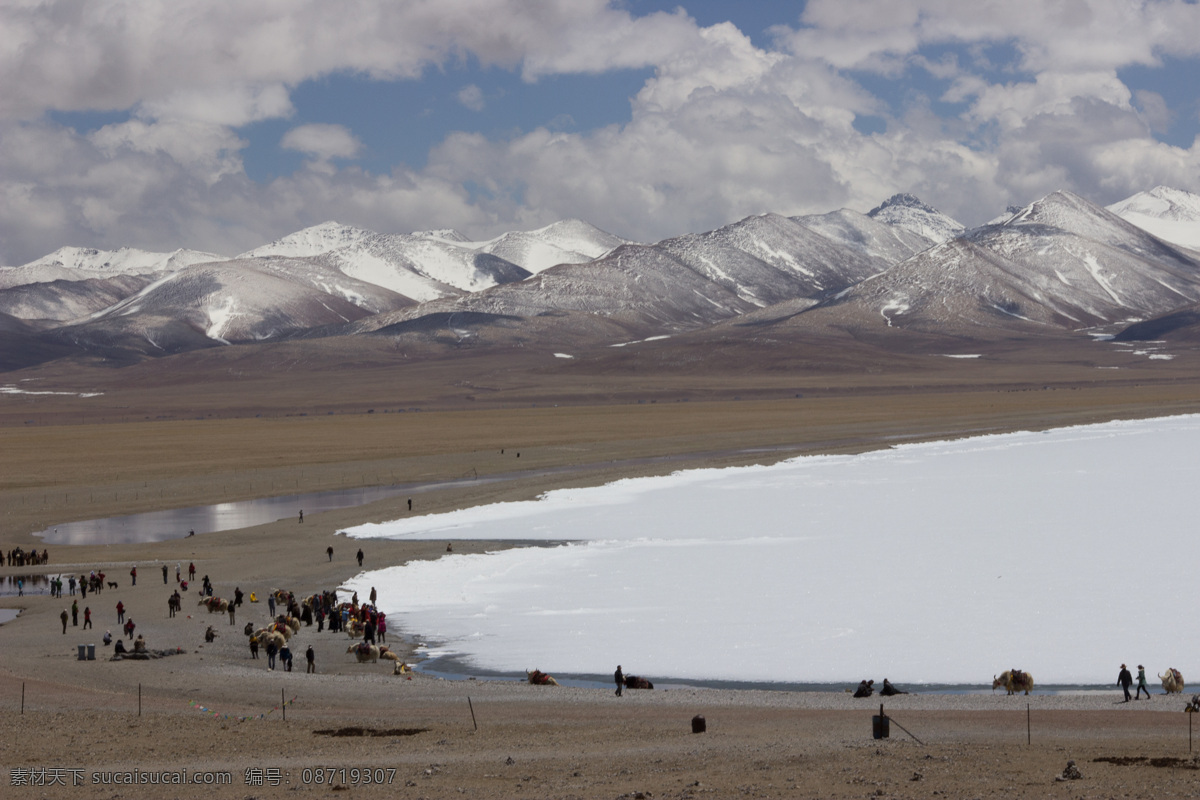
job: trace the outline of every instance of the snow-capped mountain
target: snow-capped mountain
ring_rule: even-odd
[[[248,259],[272,256],[280,256],[290,258],[302,258],[321,255],[339,249],[352,246],[365,239],[377,235],[372,231],[328,221],[287,235],[272,242],[238,255],[237,259]]]
[[[826,294],[840,290],[891,266],[897,260],[929,245],[906,231],[890,236],[885,225],[853,211],[807,220],[767,214],[753,216],[704,234],[690,234],[647,245],[622,245],[601,258],[577,264],[566,263],[541,271],[529,279],[454,298],[448,298],[357,323],[347,330],[363,332],[392,326],[428,314],[481,314],[527,318],[557,314],[589,314],[619,325],[630,336],[659,334],[695,329],[789,299],[805,298],[813,305]]]
[[[893,225],[848,209],[844,209],[826,214],[791,218],[842,247],[857,251],[871,259],[889,266],[943,241],[942,239],[931,239],[898,225]]]
[[[373,234],[360,240],[353,246],[339,248],[317,256],[315,260],[345,274],[386,288],[420,302],[482,290],[496,285],[526,278],[531,273],[504,259],[445,239],[399,234]]]
[[[83,280],[120,275],[137,275],[175,271],[194,264],[225,260],[224,256],[192,250],[181,249],[168,253],[149,252],[134,248],[126,248],[110,251],[68,246],[19,267],[0,268],[0,289],[28,284],[64,280]]]
[[[534,231],[507,233],[490,241],[472,242],[455,230],[426,231],[409,234],[381,234],[329,221],[300,231],[243,254],[240,258],[257,258],[274,255],[295,258],[314,258],[351,276],[374,283],[420,302],[482,290],[496,285],[520,280],[557,264],[587,262],[627,242],[579,220],[564,220]]]
[[[851,288],[809,315],[806,325],[833,324],[877,329],[896,328],[958,336],[990,336],[1014,330],[1073,330],[1145,318],[1200,299],[1200,260],[1185,250],[1171,246],[1108,211],[1067,192],[1056,192],[1034,203],[997,225],[988,225],[923,252]]]
[[[1153,234],[1155,222],[1167,225],[1176,239],[1200,218],[1200,197],[1159,187],[1104,210],[1068,192],[1057,192],[971,231],[910,195],[896,195],[867,214],[848,210],[791,218],[769,213],[751,216],[712,231],[669,238],[654,244],[632,244],[577,219],[477,242],[451,229],[386,235],[332,222],[307,228],[232,259],[183,251],[168,255],[66,248],[21,268],[0,268],[0,314],[10,321],[6,335],[36,355],[14,360],[24,365],[82,350],[125,359],[228,344],[370,334],[430,345],[424,354],[478,340],[509,347],[566,342],[603,347],[621,342],[695,333],[713,327],[717,336],[756,336],[778,325],[804,336],[839,331],[870,342],[907,332],[932,337],[993,338],[1038,333],[1066,336],[1103,325],[1110,333],[1138,321],[1188,322],[1200,303],[1200,253]]]
[[[1107,207],[1116,215],[1166,241],[1200,251],[1200,195],[1159,185],[1150,191],[1141,192]]]
[[[642,245],[623,245],[601,259],[577,265],[564,264],[543,271],[527,279],[456,298],[446,298],[363,321],[346,329],[350,333],[369,332],[428,315],[477,314],[529,319],[567,314],[592,316],[613,323],[631,337],[694,327],[755,308],[753,304],[692,270],[661,247]]]
[[[96,343],[111,347],[116,344],[150,354],[176,352],[197,347],[273,339],[321,326],[344,323],[400,307],[413,302],[374,284],[362,282],[309,260],[261,257],[203,264],[173,272],[104,310],[59,329],[60,339],[76,344]]]
[[[913,233],[932,244],[945,242],[963,233],[965,228],[962,224],[938,211],[911,194],[903,193],[894,195],[866,215],[872,218],[896,228]]]
[[[567,219],[533,231],[507,233],[480,246],[479,250],[500,257],[534,274],[557,265],[583,263],[600,257],[629,241],[603,231],[579,219]]]

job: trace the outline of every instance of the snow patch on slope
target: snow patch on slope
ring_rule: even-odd
[[[1148,191],[1136,194],[1107,208],[1118,216],[1159,238],[1172,243],[1194,249],[1200,249],[1200,195],[1159,185]]]

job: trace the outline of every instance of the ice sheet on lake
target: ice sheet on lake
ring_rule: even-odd
[[[346,585],[365,597],[374,585],[394,624],[479,667],[507,671],[537,667],[552,673],[610,673],[619,662],[630,672],[661,678],[810,682],[890,678],[893,682],[980,683],[1007,667],[1030,670],[1040,683],[1113,683],[1121,663],[1145,663],[1148,674],[1176,667],[1187,677],[1200,665],[1200,640],[1189,632],[1187,605],[1194,593],[1195,486],[1200,485],[1200,416],[1186,416],[901,446],[861,455],[803,457],[772,466],[686,471],[663,477],[624,480],[598,488],[551,491],[537,501],[501,504],[352,528],[353,537],[572,541],[568,544],[447,557],[361,574]]]

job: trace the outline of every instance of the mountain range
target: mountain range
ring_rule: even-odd
[[[1057,192],[971,230],[910,195],[896,195],[866,214],[844,209],[811,216],[755,215],[705,233],[690,233],[650,244],[630,242],[574,219],[477,243],[451,229],[387,235],[327,221],[231,258],[183,249],[170,253],[66,247],[26,265],[0,268],[0,369],[11,370],[69,358],[120,366],[159,357],[234,345],[389,340],[397,350],[445,357],[466,347],[594,349],[669,337],[690,340],[838,338],[896,350],[943,345],[945,349],[1024,338],[1108,336],[1130,339],[1194,336],[1200,316],[1200,196],[1160,186],[1103,209],[1070,192]]]

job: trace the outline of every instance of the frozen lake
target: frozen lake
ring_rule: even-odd
[[[848,684],[866,677],[903,684],[981,684],[1010,666],[1031,671],[1040,684],[1112,685],[1121,664],[1145,664],[1149,675],[1176,666],[1187,677],[1200,661],[1200,641],[1186,633],[1188,617],[1176,610],[1194,594],[1191,540],[1200,467],[1200,416],[1186,416],[901,446],[862,455],[802,457],[772,466],[688,471],[664,477],[624,480],[599,488],[551,491],[537,501],[501,504],[352,528],[351,537],[511,540],[563,543],[439,559],[360,574],[345,586],[365,597],[374,585],[393,624],[426,642],[425,656],[452,658],[477,670],[510,673],[534,667],[563,674],[608,676],[616,666],[656,679]]]

